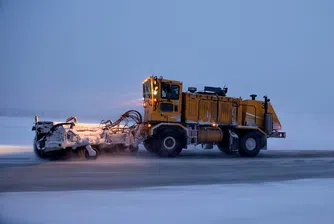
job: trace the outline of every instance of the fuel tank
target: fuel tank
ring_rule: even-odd
[[[201,143],[219,142],[222,141],[223,137],[223,133],[221,129],[217,127],[203,127],[198,129],[198,142]]]

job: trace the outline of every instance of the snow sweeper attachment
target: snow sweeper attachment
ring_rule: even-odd
[[[80,123],[75,116],[68,118],[65,122],[47,121],[39,121],[37,116],[35,116],[35,123],[31,130],[35,131],[35,136],[33,144],[35,154],[41,158],[51,158],[70,157],[74,154],[80,158],[91,159],[96,159],[100,153],[106,152],[123,151],[127,149],[131,152],[138,152],[138,145],[141,141],[139,128],[142,121],[142,115],[137,111],[131,110],[123,114],[117,121],[113,122],[110,120],[102,121],[99,123]]]

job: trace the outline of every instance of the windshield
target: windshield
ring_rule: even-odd
[[[150,98],[152,97],[151,92],[151,80],[149,80],[143,84],[143,97],[146,98]]]

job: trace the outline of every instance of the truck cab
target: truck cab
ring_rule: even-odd
[[[155,76],[152,76],[143,81],[143,96],[144,100],[143,104],[144,110],[144,122],[149,122],[153,123],[158,122],[181,122],[182,96],[182,82],[171,80],[163,79],[163,77],[159,78]]]

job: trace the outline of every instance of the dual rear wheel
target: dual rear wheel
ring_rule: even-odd
[[[250,131],[245,133],[240,136],[239,141],[238,152],[240,156],[245,157],[254,157],[258,155],[260,151],[263,146],[263,141],[265,137],[261,135],[254,131]],[[238,153],[236,152],[230,151],[227,147],[220,143],[218,143],[218,149],[228,155],[232,155]]]

